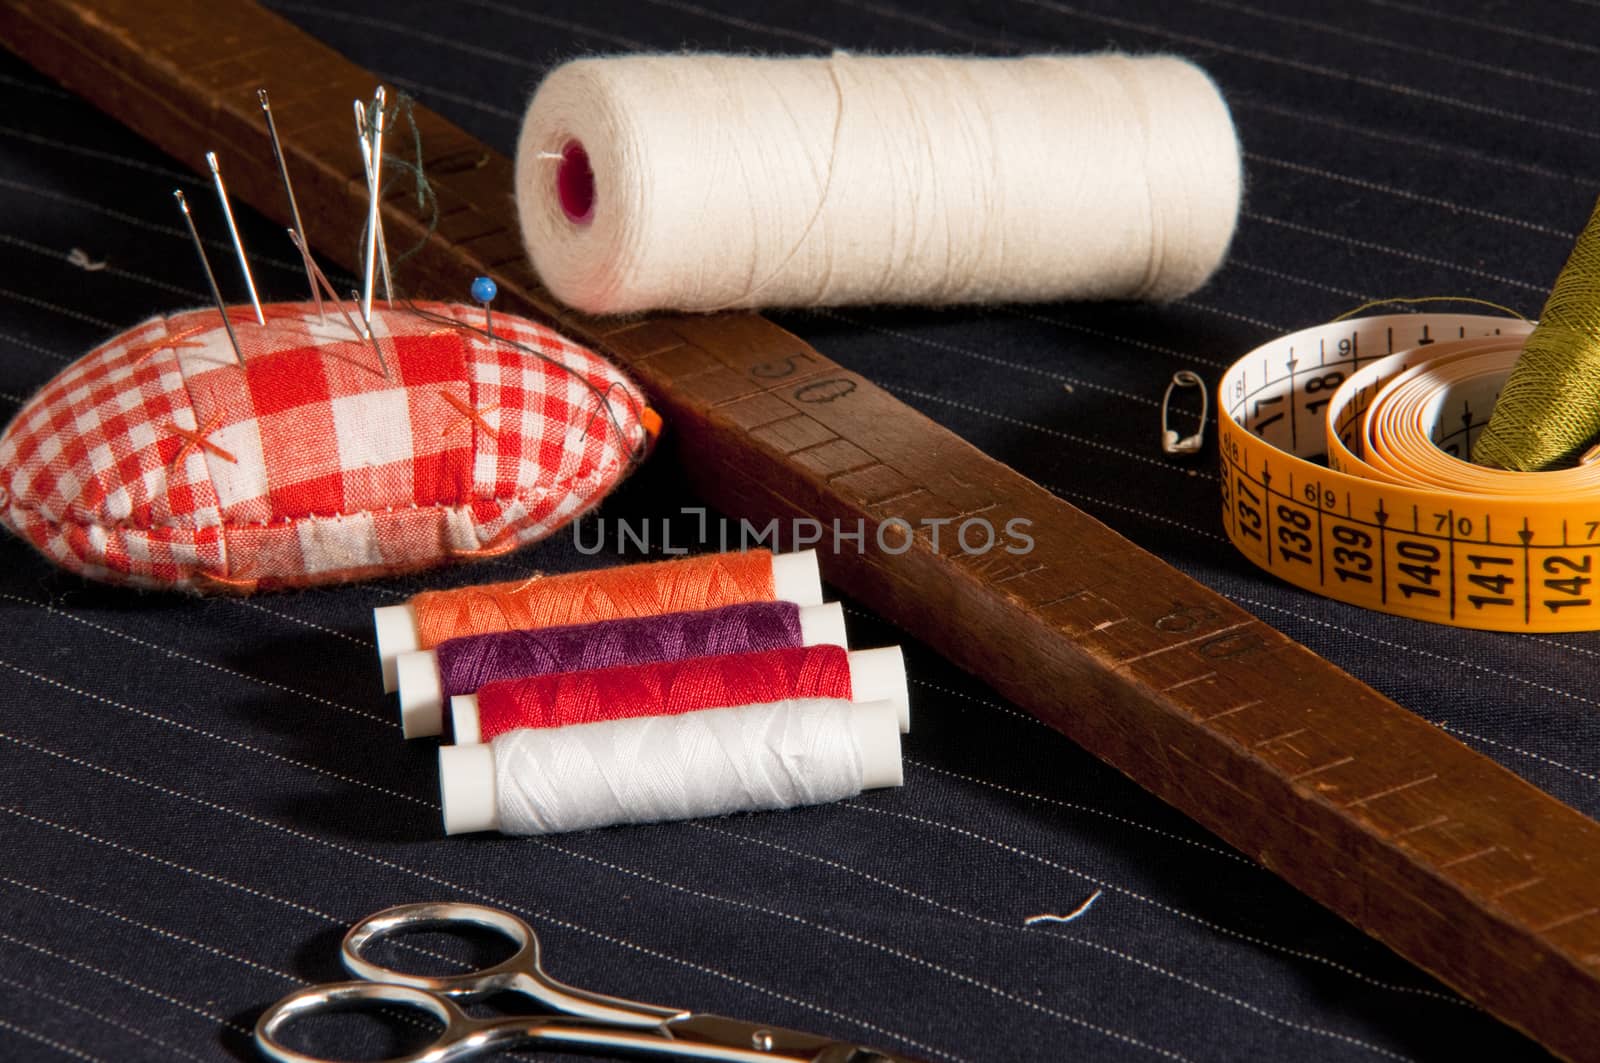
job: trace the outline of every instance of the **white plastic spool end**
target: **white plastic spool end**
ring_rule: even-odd
[[[803,646],[832,645],[848,648],[847,635],[842,607],[838,602],[801,607],[798,612]]]
[[[823,601],[819,561],[816,550],[807,550],[799,552],[773,555],[772,570],[775,600],[794,602],[802,606],[820,605]]]
[[[862,760],[862,790],[903,786],[903,771],[898,708],[890,701],[874,701],[856,705],[850,717]]]
[[[440,788],[444,830],[449,835],[473,832],[498,830],[500,825],[496,797],[495,763],[492,745],[444,746],[439,749]]]
[[[378,654],[383,671],[383,689],[387,693],[397,690],[397,679],[396,662],[399,655],[421,649],[415,610],[410,603],[396,606],[374,608],[374,621]]]
[[[417,651],[401,654],[396,661],[396,670],[403,737],[410,738],[434,736],[441,733],[443,724],[443,692],[436,654],[431,651]]]
[[[478,702],[475,694],[464,694],[451,697],[452,730],[455,742],[459,745],[476,745],[482,742]]]
[[[903,733],[910,732],[910,719],[908,682],[902,650],[897,645],[879,648],[853,651],[849,654],[852,700],[859,702],[886,700],[896,707],[899,730]]]

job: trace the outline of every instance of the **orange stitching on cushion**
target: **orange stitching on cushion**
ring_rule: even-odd
[[[168,465],[169,469],[179,464],[197,447],[206,452],[234,464],[238,463],[236,458],[229,452],[205,438],[220,426],[222,416],[219,412],[204,427],[197,430],[187,430],[173,423],[172,431],[186,441]]]
[[[242,593],[251,593],[257,589],[261,581],[257,579],[247,578],[228,578],[200,569],[194,572],[194,578],[204,581],[214,583],[222,587],[238,591]]]
[[[492,558],[511,552],[519,546],[514,533],[515,529],[508,525],[485,546],[471,550],[460,550],[447,548],[448,557],[456,558]]]
[[[206,326],[196,325],[164,338],[147,342],[131,348],[127,351],[127,355],[136,355],[133,364],[138,366],[160,351],[171,348],[199,348],[205,345],[195,342],[180,342],[210,329]]]
[[[488,434],[492,438],[497,438],[497,431],[482,419],[483,415],[501,408],[498,404],[479,409],[475,409],[465,402],[446,391],[440,391],[439,395],[469,422]],[[440,435],[446,435],[460,424],[447,425]]]

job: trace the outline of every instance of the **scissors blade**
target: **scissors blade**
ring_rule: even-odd
[[[703,1044],[710,1048],[757,1053],[759,1058],[801,1061],[805,1063],[920,1063],[911,1057],[893,1054],[827,1037],[775,1026],[765,1025],[708,1014],[696,1014],[662,1023],[661,1030],[667,1037],[682,1042]]]

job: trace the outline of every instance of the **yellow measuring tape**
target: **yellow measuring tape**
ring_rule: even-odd
[[[1600,464],[1529,474],[1473,466],[1466,459],[1532,326],[1524,321],[1479,315],[1402,313],[1340,321],[1274,339],[1229,367],[1219,386],[1219,431],[1224,522],[1228,537],[1251,561],[1296,585],[1345,602],[1406,616],[1471,628],[1544,632],[1600,629]]]

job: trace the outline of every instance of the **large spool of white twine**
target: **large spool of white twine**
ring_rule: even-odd
[[[541,279],[559,299],[589,313],[612,314],[660,308],[705,311],[734,307],[898,303],[935,304],[1064,299],[1173,299],[1199,287],[1221,263],[1234,230],[1240,195],[1240,152],[1228,108],[1206,73],[1182,58],[1112,54],[995,59],[847,56],[795,59],[679,54],[577,60],[552,70],[538,89],[523,125],[517,152],[517,196],[525,240]]]

